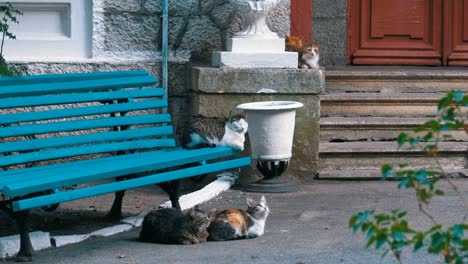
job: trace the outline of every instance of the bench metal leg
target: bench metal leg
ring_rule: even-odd
[[[166,192],[167,192],[171,201],[172,207],[178,209],[176,210],[181,211],[181,209],[179,201],[180,191],[180,181],[178,180],[160,184],[160,187]]]
[[[122,218],[122,208],[123,198],[125,194],[125,191],[119,191],[115,193],[115,198],[112,206],[108,214],[107,213],[107,217],[113,220],[117,220]]]
[[[27,225],[27,220],[29,215],[29,211],[27,209],[26,211],[22,211],[20,212],[14,213],[14,217],[16,221],[20,234],[20,249],[15,259],[18,262],[28,262],[32,261],[32,256],[34,255],[34,251],[31,242],[29,234],[29,229]]]

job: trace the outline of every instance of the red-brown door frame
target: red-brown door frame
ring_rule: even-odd
[[[313,0],[291,0],[290,19],[290,36],[302,36],[305,43],[310,43],[312,39],[312,16]]]
[[[468,66],[468,28],[462,23],[466,23],[465,17],[468,16],[468,0],[444,0],[444,21],[443,28],[444,38],[443,49],[444,53],[443,60],[444,65],[453,66]]]

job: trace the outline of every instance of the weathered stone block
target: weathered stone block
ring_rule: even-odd
[[[193,88],[196,92],[205,93],[213,93],[217,94],[222,93],[246,93],[253,94],[265,92],[270,93],[272,92],[282,94],[319,94],[324,91],[325,83],[325,76],[323,70],[281,69],[259,68],[253,69],[231,68],[194,67],[192,73]]]
[[[158,38],[160,18],[156,16],[152,15],[125,13],[104,13],[100,19],[101,28],[99,33],[102,38],[96,38],[95,41],[103,41],[103,43],[96,44],[106,51],[119,52],[146,51],[154,51],[158,50]]]
[[[320,44],[320,65],[346,65],[347,26],[347,22],[346,18],[338,18],[334,19],[324,18],[315,18],[313,26],[313,39]]]
[[[228,116],[230,111],[236,111],[236,106],[242,103],[258,101],[285,100],[302,102],[305,106],[297,110],[295,132],[293,144],[293,155],[287,176],[292,178],[311,179],[316,174],[318,163],[319,137],[319,123],[320,101],[318,95],[301,95],[281,94],[277,95],[273,94],[198,94],[194,96],[194,113],[206,116]],[[255,177],[255,175],[249,175],[244,173],[240,176],[245,178],[240,181],[250,181],[244,177]],[[245,153],[249,153],[250,148],[246,147]]]
[[[314,0],[313,5],[313,15],[314,19],[317,18],[345,18],[347,15],[347,1],[339,0]]]
[[[213,21],[215,23],[223,28],[225,28],[232,20],[234,16],[235,9],[233,5],[231,3],[227,3],[223,0],[223,4],[220,4],[213,7],[210,17]]]
[[[175,15],[188,15],[199,12],[199,0],[168,0],[169,4],[168,9],[171,15],[177,14]],[[156,13],[162,13],[162,2],[164,1],[158,0],[145,0],[144,8],[149,12]]]
[[[290,1],[288,0],[283,0],[273,9],[267,18],[267,23],[272,31],[277,33],[280,37],[284,38],[287,33],[289,32],[290,26],[289,22],[290,14]]]
[[[141,10],[142,2],[144,0],[130,0],[124,1],[126,0],[94,0],[93,3],[94,8],[98,8],[103,9],[107,11],[114,11],[133,12],[137,12]]]
[[[208,52],[212,50],[218,50],[222,49],[222,37],[219,30],[207,16],[197,18],[193,18],[188,21],[187,29],[184,34],[180,43],[179,49],[187,50],[191,50],[194,55],[198,56]]]
[[[296,123],[292,157],[289,171],[287,175],[292,178],[310,179],[316,174],[318,163],[319,130],[320,102],[319,94],[324,90],[324,76],[321,70],[315,70],[257,69],[226,69],[195,67],[192,72],[192,78],[194,94],[193,101],[193,113],[208,116],[228,116],[230,111],[237,111],[236,106],[242,103],[258,101],[283,100],[297,101],[303,103],[304,107],[298,109],[296,115]],[[241,182],[253,181],[257,176],[252,169],[244,171],[241,175]],[[249,153],[249,145],[243,153]],[[263,94],[258,91],[265,91]]]

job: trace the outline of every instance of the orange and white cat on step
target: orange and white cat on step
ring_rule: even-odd
[[[303,44],[303,37],[287,36],[286,35],[285,44],[286,51],[298,52],[298,67],[302,69],[319,69],[319,46],[317,43]]]

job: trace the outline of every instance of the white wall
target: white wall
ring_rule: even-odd
[[[23,12],[23,15],[18,15],[19,24],[11,23],[11,30],[16,36],[17,40],[6,40],[4,49],[4,53],[7,60],[42,60],[88,58],[91,58],[92,44],[92,0],[10,0],[14,7]]]

